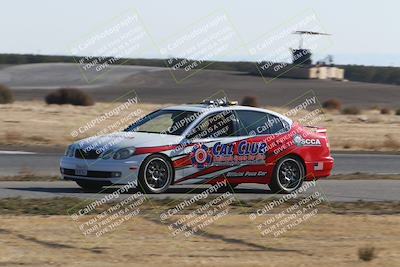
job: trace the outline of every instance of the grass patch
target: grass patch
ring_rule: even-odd
[[[48,94],[45,98],[46,103],[49,104],[56,104],[60,105],[67,104],[82,106],[90,106],[94,105],[94,101],[90,95],[85,92],[78,89],[72,88],[63,88],[52,92]]]
[[[330,99],[328,100],[327,100],[322,103],[322,107],[329,110],[340,110],[342,106],[341,102],[339,101],[341,100],[335,99]]]
[[[384,115],[386,115],[391,114],[391,110],[388,108],[382,108],[381,110],[380,108],[380,113]]]
[[[67,211],[71,209],[72,207],[83,208],[82,200],[77,198],[60,198],[38,199],[7,198],[0,200],[0,214],[23,215],[68,215]]]
[[[0,84],[0,104],[7,104],[12,103],[14,102],[14,98],[13,93],[7,86]]]
[[[357,107],[347,107],[342,110],[342,114],[349,115],[357,115],[361,114],[361,110]]]
[[[3,181],[59,181],[61,177],[57,176],[43,176],[32,174],[28,172],[25,173],[20,175],[12,176],[0,176],[0,182]]]
[[[34,199],[16,198],[8,198],[0,199],[0,214],[17,215],[69,215],[91,203],[91,200],[65,197],[59,198]],[[371,202],[360,201],[356,202],[334,202],[330,203],[324,202],[318,205],[318,214],[338,214],[342,215],[351,214],[360,214],[387,215],[400,214],[400,202]],[[141,211],[141,215],[159,215],[169,209],[173,208],[184,199],[152,199],[143,203],[140,207]],[[230,206],[230,214],[248,214],[253,213],[258,209],[262,208],[278,198],[264,200],[266,199],[244,200],[235,200]],[[187,207],[179,213],[180,215],[189,213],[201,207],[216,197],[212,197],[205,200],[201,200]],[[299,202],[302,198],[287,201],[272,210],[270,213],[278,213]],[[109,202],[97,207],[95,211],[89,213],[89,215],[101,213],[117,203]]]

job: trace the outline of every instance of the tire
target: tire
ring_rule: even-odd
[[[145,193],[154,194],[159,194],[165,192],[169,187],[172,182],[174,175],[174,170],[169,160],[163,155],[156,154],[150,156],[146,158],[142,164],[139,172],[138,183],[139,188],[138,189]]]
[[[288,156],[279,160],[275,168],[272,179],[271,183],[268,185],[273,193],[280,193],[287,194],[292,192],[299,188],[302,184],[304,180],[305,174],[305,168],[302,162],[298,157],[292,156]]]
[[[102,188],[104,185],[100,183],[93,181],[75,181],[84,191],[89,192],[99,192]]]

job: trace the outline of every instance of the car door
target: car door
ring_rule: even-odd
[[[243,173],[242,182],[249,182],[256,183],[262,181],[264,181],[271,171],[268,165],[268,156],[270,144],[274,141],[271,135],[270,121],[269,114],[261,111],[247,110],[236,110],[236,114],[240,138],[246,142],[248,147],[250,147],[249,152],[255,160],[249,164],[248,164],[237,170],[238,173]]]
[[[237,119],[234,112],[231,110],[224,110],[209,114],[204,118],[195,126],[192,129],[186,138],[191,144],[190,152],[191,168],[185,170],[186,181],[182,183],[204,183],[215,178],[219,177],[229,170],[236,168],[236,167],[228,161],[234,157],[234,148],[233,144],[237,141],[239,137]]]
[[[274,163],[277,157],[275,154],[283,149],[281,148],[287,144],[281,139],[285,137],[285,133],[290,129],[289,124],[277,116],[267,112],[251,110],[236,110],[236,116],[238,120],[239,130],[241,138],[245,138],[249,144],[260,144],[259,145],[267,148],[263,150],[253,150],[258,158],[258,161],[243,168],[238,170],[244,174],[244,178],[248,180],[248,182],[258,182],[262,181],[266,183],[266,179],[271,176],[273,169]]]

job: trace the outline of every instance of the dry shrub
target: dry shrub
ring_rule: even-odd
[[[36,135],[34,135],[32,136],[27,137],[27,139],[33,141],[33,142],[42,143],[46,143],[50,141],[51,140],[42,136]]]
[[[328,100],[327,100],[322,103],[322,107],[329,110],[340,110],[342,105],[340,101],[337,99],[330,99]]]
[[[395,114],[398,115],[400,115],[400,108],[398,109],[397,109]]]
[[[358,252],[358,256],[360,260],[366,261],[370,261],[376,257],[375,250],[375,248],[373,247],[368,246],[366,247],[359,248]]]
[[[258,107],[259,105],[257,98],[258,97],[252,96],[245,96],[242,100],[241,105],[243,106]]]
[[[6,131],[4,135],[6,142],[10,144],[11,143],[15,143],[23,139],[21,133],[16,131]]]
[[[388,134],[386,135],[385,136],[385,140],[383,141],[383,145],[384,147],[397,150],[398,149],[400,149],[400,141],[396,139],[394,135]]]
[[[12,91],[6,86],[0,84],[0,104],[4,104],[11,103],[14,101],[14,97]]]
[[[356,107],[347,107],[342,110],[342,114],[351,115],[357,115],[361,113],[360,109]]]
[[[343,146],[344,149],[350,149],[351,148],[351,144],[349,143],[345,143]]]
[[[390,114],[390,112],[391,114],[390,109],[386,108],[382,108],[381,110],[380,108],[380,113],[383,114]]]
[[[59,89],[56,91],[49,93],[45,98],[46,103],[49,104],[56,104],[60,105],[67,104],[83,106],[90,106],[94,104],[94,102],[90,95],[78,89],[70,88],[62,88],[64,89]]]

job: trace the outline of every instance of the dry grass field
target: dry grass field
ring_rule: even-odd
[[[115,115],[95,124],[89,129],[85,129],[87,124],[105,113],[117,108],[122,103],[98,103],[94,106],[86,107],[67,105],[50,105],[37,101],[20,101],[12,104],[0,105],[0,145],[21,147],[26,146],[35,147],[58,147],[62,149],[72,141],[77,140],[103,132],[113,132],[118,128],[122,128],[141,116],[161,107],[168,106],[168,104],[135,104]],[[395,151],[399,151],[400,147],[400,117],[393,114],[388,115],[380,114],[379,110],[362,110],[361,115],[343,115],[335,111],[325,113],[323,119],[316,124],[327,127],[332,149],[337,150]],[[281,108],[266,107],[282,113],[287,111]],[[81,126],[82,131],[75,137],[71,134],[74,130],[78,131]]]
[[[346,215],[318,214],[285,234],[276,238],[262,237],[256,227],[250,223],[247,215],[228,215],[206,228],[202,234],[189,237],[179,236],[173,237],[166,226],[144,216],[136,217],[124,223],[112,232],[99,237],[85,237],[68,216],[48,216],[4,215],[0,216],[0,241],[1,245],[0,256],[0,266],[162,266],[309,266],[400,266],[400,230],[399,226],[400,220],[399,215]],[[374,247],[374,258],[367,262],[359,258],[359,249]]]

